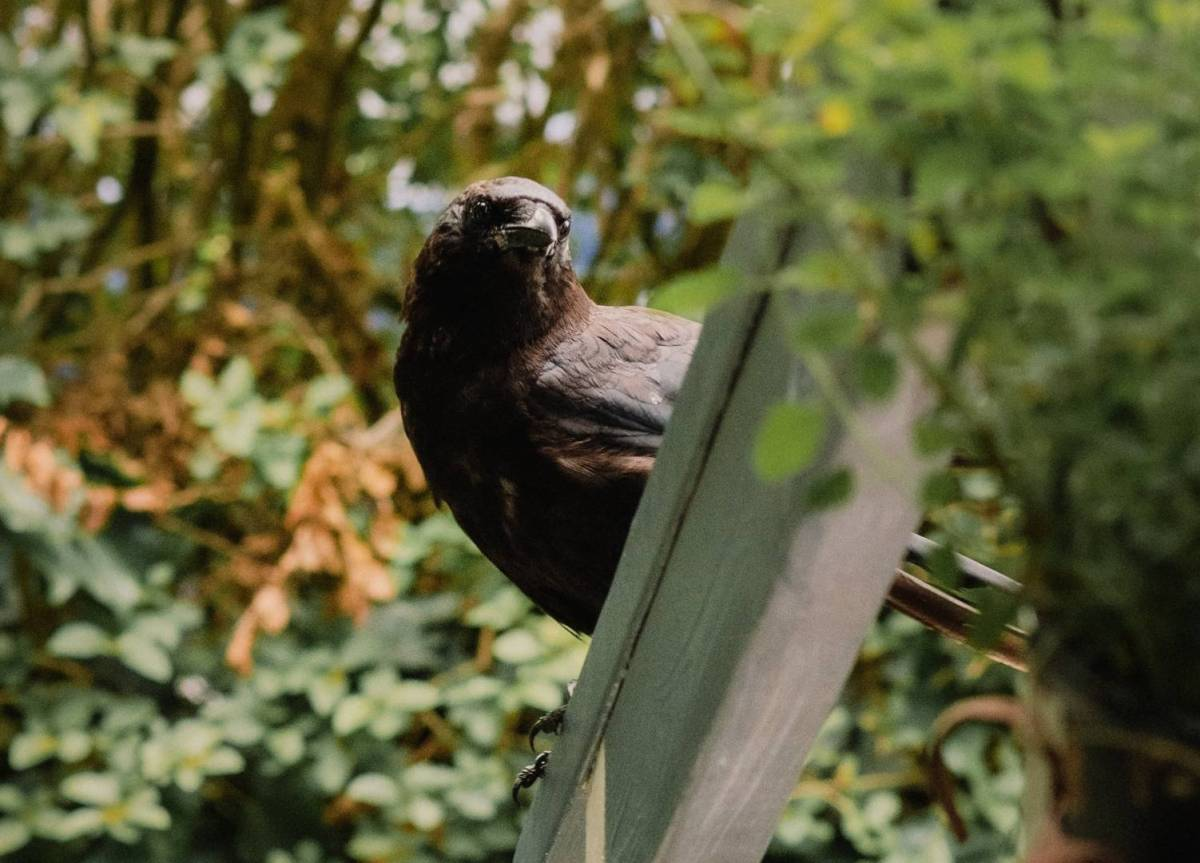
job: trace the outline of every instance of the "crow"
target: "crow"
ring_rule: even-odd
[[[443,213],[417,257],[404,304],[407,323],[397,354],[395,381],[406,430],[434,494],[447,504],[464,530],[490,560],[546,613],[579,634],[593,631],[699,334],[699,324],[655,310],[593,304],[576,277],[569,256],[570,210],[554,192],[528,179],[506,177],[470,185]]]
[[[598,306],[585,292],[573,271],[568,246],[572,212],[554,192],[526,178],[505,177],[469,185],[444,211],[418,255],[404,301],[406,324],[393,373],[406,431],[435,496],[444,501],[481,551],[544,612],[579,634],[593,632],[699,336],[700,324],[650,308]],[[919,579],[900,574],[889,598],[893,606],[962,641],[971,616],[970,609]],[[1015,656],[995,656],[1016,665]]]

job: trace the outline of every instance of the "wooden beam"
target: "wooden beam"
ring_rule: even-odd
[[[789,481],[767,485],[749,465],[750,444],[766,409],[780,399],[814,393],[817,386],[787,344],[788,296],[753,294],[741,298],[714,314],[707,325],[600,622],[545,781],[539,787],[514,859],[520,863],[577,863],[710,860],[731,863],[760,861],[815,735],[833,705],[878,609],[919,515],[913,491],[920,469],[911,457],[910,429],[925,400],[911,373],[891,402],[859,412],[850,427],[869,430],[870,440],[856,439],[840,425],[815,469]],[[795,238],[747,220],[729,242],[745,272],[771,271],[789,253]],[[852,501],[820,515],[805,511],[804,497],[815,472],[842,463],[854,468],[858,484]]]

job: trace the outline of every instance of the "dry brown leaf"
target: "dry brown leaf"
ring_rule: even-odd
[[[290,609],[285,591],[278,584],[268,584],[260,588],[255,594],[250,607],[257,613],[260,628],[270,634],[278,634],[285,629],[290,619]]]
[[[280,569],[286,575],[296,572],[342,572],[341,559],[333,536],[327,528],[315,522],[304,523],[294,531],[291,543],[279,562]]]
[[[173,490],[170,486],[164,483],[157,483],[153,485],[141,486],[126,490],[121,493],[121,503],[127,509],[133,512],[142,512],[159,513],[167,510]]]
[[[390,499],[396,488],[397,483],[394,472],[371,460],[363,459],[359,467],[357,477],[364,491],[370,496],[377,499]]]
[[[13,428],[5,438],[4,460],[6,467],[14,473],[22,473],[23,466],[32,442],[32,437],[29,431],[23,428]]]
[[[104,526],[115,507],[119,496],[115,489],[105,486],[97,487],[88,487],[85,492],[85,501],[81,516],[81,525],[85,531],[93,533],[97,532]]]
[[[258,629],[258,615],[252,606],[244,611],[235,624],[225,655],[226,664],[238,673],[244,676],[249,675],[253,668],[252,652]]]

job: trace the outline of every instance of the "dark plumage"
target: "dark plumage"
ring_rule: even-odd
[[[406,297],[407,327],[398,352],[394,377],[407,431],[434,493],[447,503],[466,532],[489,558],[546,613],[578,632],[592,632],[700,331],[696,323],[653,310],[599,306],[591,301],[576,280],[567,246],[571,212],[555,193],[532,181],[511,177],[474,184],[451,202],[420,252]]]

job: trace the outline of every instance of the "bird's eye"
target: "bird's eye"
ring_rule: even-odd
[[[478,223],[488,222],[492,214],[493,206],[491,202],[483,198],[477,198],[470,203],[469,208],[469,217],[470,221]]]

